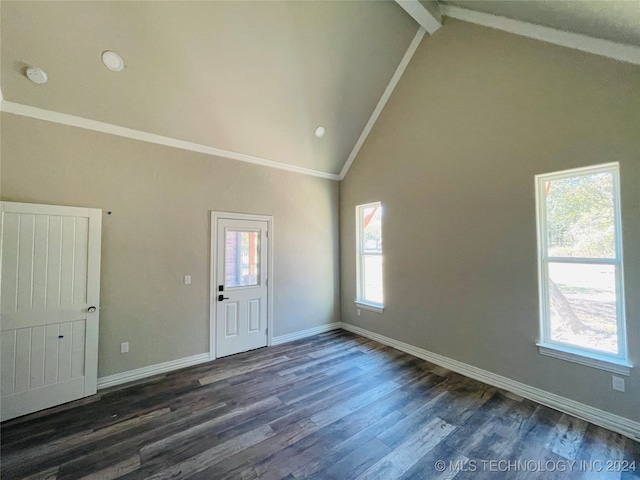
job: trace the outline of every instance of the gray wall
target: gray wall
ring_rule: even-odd
[[[342,320],[369,330],[637,421],[640,417],[640,145],[640,67],[631,65],[449,19],[439,32],[424,39],[340,188]],[[628,339],[631,361],[636,365],[626,383],[627,393],[612,391],[610,373],[540,355],[535,344],[539,335],[534,174],[613,161],[620,161]],[[355,307],[355,205],[380,200],[383,204],[385,313],[364,312],[358,318]]]
[[[208,352],[209,324],[209,288],[210,210],[266,214],[274,215],[274,335],[278,336],[337,321],[339,316],[338,237],[338,186],[337,182],[205,155],[3,113],[1,128],[1,190],[2,200],[103,208],[102,270],[99,356],[99,377],[202,353]],[[130,341],[130,353],[120,354],[120,342]],[[192,274],[192,285],[183,285],[184,274]]]

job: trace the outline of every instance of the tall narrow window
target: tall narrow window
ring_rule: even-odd
[[[537,192],[541,326],[541,340],[539,344],[541,353],[621,373],[628,373],[623,293],[623,273],[618,164],[608,164],[536,176]]]
[[[383,265],[382,242],[382,205],[378,202],[356,207],[357,229],[357,294],[356,303],[359,307],[376,311],[383,312]]]

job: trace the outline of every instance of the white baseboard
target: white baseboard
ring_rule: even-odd
[[[333,330],[339,329],[343,327],[343,322],[335,322],[329,324],[323,325],[292,333],[280,336],[273,337],[272,342],[272,346],[273,346],[289,342],[303,338],[327,332]]]
[[[187,367],[203,363],[210,361],[209,353],[205,353],[189,357],[178,359],[133,370],[104,377],[98,378],[97,385],[98,390],[138,380],[155,375],[168,372]]]
[[[512,392],[518,395],[568,414],[573,415],[587,421],[631,438],[640,442],[640,423],[599,409],[525,384],[470,365],[393,339],[350,324],[342,323],[341,328],[400,350],[481,382]]]
[[[189,357],[179,359],[145,367],[100,378],[98,378],[97,386],[98,390],[134,381],[146,378],[155,375],[168,372],[182,368],[207,362],[212,360],[209,353],[205,353]],[[336,322],[324,325],[272,338],[272,345],[277,345],[333,330],[339,329],[343,326],[341,322]]]
[[[344,322],[336,322],[272,338],[273,346],[338,329],[343,329],[392,347],[479,381],[514,393],[518,395],[616,432],[640,442],[640,423],[570,399],[540,389],[479,368],[411,345]],[[210,361],[209,352],[189,357],[170,361],[100,378],[97,384],[99,390],[159,374]]]

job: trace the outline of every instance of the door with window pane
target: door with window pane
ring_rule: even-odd
[[[217,260],[216,271],[216,346],[217,358],[265,346],[267,345],[267,280],[268,276],[267,265],[267,222],[263,221],[228,219],[218,218],[217,223],[216,256]]]

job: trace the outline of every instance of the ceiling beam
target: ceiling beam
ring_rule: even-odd
[[[440,7],[436,0],[395,0],[400,6],[430,34],[432,34],[442,26],[441,20]]]
[[[403,74],[426,32],[424,28],[419,27],[417,32],[382,95],[371,116],[360,135],[341,171],[339,176],[339,180],[343,180],[377,120]]]

